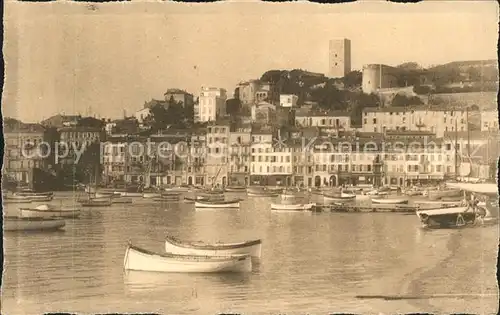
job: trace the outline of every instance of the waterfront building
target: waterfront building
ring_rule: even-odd
[[[149,181],[150,186],[173,185],[186,185],[192,172],[188,172],[190,152],[189,144],[191,139],[191,134],[184,130],[169,130],[148,136],[151,143],[152,153],[149,158],[149,163],[146,164]],[[147,179],[145,185],[148,185]]]
[[[399,131],[428,131],[434,134],[438,137],[443,137],[445,132],[464,131],[468,130],[468,115],[466,109],[458,109],[458,110],[438,108],[432,108],[420,106],[411,108],[397,107],[373,108],[367,108],[363,109],[362,120],[362,131],[367,132],[383,132],[392,130]]]
[[[4,126],[4,143],[5,141],[3,163],[4,165],[3,174],[7,177],[17,182],[33,186],[35,179],[35,175],[36,169],[45,169],[46,156],[50,153],[47,147],[43,145],[44,139],[45,128],[38,124],[23,124],[19,124],[10,126],[6,124]]]
[[[227,97],[226,90],[221,88],[207,87],[202,87],[199,98],[198,110],[199,120],[200,122],[214,121],[226,115],[226,101]]]
[[[282,107],[289,108],[293,108],[297,107],[298,97],[298,96],[291,94],[280,94],[280,106]]]
[[[235,128],[230,131],[229,138],[229,185],[249,185],[250,181],[251,155],[251,125],[247,124],[245,125],[235,126]]]
[[[207,136],[206,138],[207,131],[206,127],[200,129],[192,130],[191,134],[191,138],[189,150],[190,150],[190,154],[188,158],[188,175],[187,184],[190,185],[204,186],[207,181],[205,166],[206,168],[207,148]]]
[[[329,45],[329,76],[333,78],[342,78],[351,71],[351,40],[344,38],[340,39],[334,39],[330,40]]]
[[[318,127],[330,131],[351,130],[351,118],[349,113],[341,111],[302,111],[298,110],[295,114],[295,125],[302,127]]]
[[[72,165],[77,164],[77,152],[85,153],[92,145],[99,143],[103,135],[102,136],[103,131],[99,128],[93,127],[76,126],[74,127],[66,127],[58,128],[57,130],[59,134],[59,152],[64,152],[68,149],[68,154],[62,157],[57,163],[65,165]],[[96,162],[99,158],[99,150],[98,148],[91,154],[98,154],[95,158]]]
[[[104,143],[102,152],[103,154],[102,159],[103,169],[102,167],[103,175],[102,180],[104,184],[108,185],[112,185],[121,184],[125,183],[125,177],[127,165],[126,160],[126,150],[128,150],[128,144],[125,137],[108,137],[107,141]]]
[[[143,126],[144,122],[150,115],[150,107],[145,107],[135,112],[134,115],[135,119],[138,121],[140,126]]]
[[[312,147],[309,144],[312,138],[302,135],[299,137],[292,137],[287,143],[292,150],[293,176],[293,185],[298,186],[304,186],[311,187],[313,186],[314,166],[314,159]]]
[[[209,124],[207,128],[206,141],[207,153],[205,163],[205,168],[207,179],[206,184],[212,186],[226,186],[228,182],[228,150],[229,146],[230,124],[226,121],[217,121]]]
[[[481,131],[494,131],[498,132],[499,130],[499,120],[498,111],[482,111],[481,114]]]

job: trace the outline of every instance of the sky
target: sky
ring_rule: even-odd
[[[89,113],[97,117],[118,118],[132,114],[153,98],[161,100],[167,88],[181,88],[198,96],[201,86],[223,87],[232,94],[238,82],[258,78],[267,70],[299,68],[322,73],[328,72],[328,41],[333,38],[349,38],[351,42],[353,70],[362,68],[363,64],[380,63],[394,65],[413,60],[425,66],[463,60],[497,59],[498,20],[499,10],[496,1],[471,2],[465,1],[432,1],[415,4],[396,4],[374,1],[366,1],[334,5],[323,5],[311,3],[253,3],[232,1],[228,3],[199,4],[140,2],[97,4],[91,10],[87,4],[74,2],[32,3],[10,1],[5,3],[4,18],[4,57],[6,64],[6,78],[2,102],[3,117],[13,117],[28,122],[36,122],[59,113],[84,115]]]

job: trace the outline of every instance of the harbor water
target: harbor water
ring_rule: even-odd
[[[245,197],[240,210],[195,210],[193,204],[175,203],[168,205],[136,197],[133,204],[117,204],[101,208],[86,208],[80,218],[68,220],[63,231],[47,233],[4,233],[5,269],[2,284],[2,309],[5,314],[40,314],[46,312],[103,313],[111,312],[122,313],[155,312],[165,314],[215,314],[223,312],[251,314],[326,314],[336,312],[374,314],[405,313],[412,312],[497,314],[498,290],[496,278],[496,268],[499,234],[497,225],[451,230],[422,231],[417,215],[396,213],[342,213],[274,212],[269,209],[272,199]],[[123,271],[123,260],[127,242],[158,252],[164,251],[164,238],[168,234],[187,240],[235,242],[259,238],[263,240],[262,257],[255,265],[251,274],[176,274]],[[68,193],[56,193],[54,203],[72,204],[76,197]],[[12,214],[19,205],[6,205],[5,213]]]

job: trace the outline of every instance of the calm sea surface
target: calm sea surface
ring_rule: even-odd
[[[326,314],[330,312],[377,313],[433,312],[438,313],[466,312],[481,314],[496,314],[498,309],[498,290],[496,280],[496,267],[499,233],[496,226],[451,230],[423,231],[416,216],[392,213],[278,213],[270,211],[270,198],[249,198],[244,201],[240,210],[195,210],[193,205],[180,203],[166,206],[139,198],[132,204],[100,208],[88,208],[80,219],[68,220],[64,231],[48,233],[4,234],[5,266],[2,288],[2,308],[4,314],[36,314],[59,311],[84,313],[125,312],[155,312],[165,314],[214,314],[222,312],[253,314],[304,314]],[[262,257],[249,275],[206,275],[127,272],[123,271],[123,260],[127,241],[132,240],[134,244],[160,252],[164,249],[164,238],[167,233],[189,240],[220,241],[234,242],[257,238],[263,239]],[[55,203],[72,204],[75,197],[70,194],[56,193]],[[15,212],[16,205],[8,205],[4,212]]]

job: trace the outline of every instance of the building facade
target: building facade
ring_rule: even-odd
[[[330,40],[329,45],[329,73],[330,77],[335,78],[342,78],[351,71],[351,40],[343,38],[341,39],[336,39]]]
[[[229,185],[235,185],[239,186],[243,185],[247,186],[250,182],[251,154],[251,125],[239,126],[230,132],[229,139]]]
[[[225,89],[220,88],[206,87],[202,87],[199,98],[198,111],[199,121],[203,122],[214,121],[225,116],[226,112],[226,106],[227,94]]]
[[[206,140],[207,142],[206,146],[207,150],[205,168],[207,179],[207,185],[215,187],[216,186],[226,186],[228,183],[228,165],[229,167],[228,159],[230,127],[229,122],[218,122],[216,123],[211,123],[207,128]]]
[[[326,111],[322,112],[316,111],[317,112],[307,111],[297,111],[295,114],[295,125],[302,127],[317,127],[326,129],[341,130],[351,130],[351,119],[349,113],[340,111]]]
[[[297,107],[298,97],[298,96],[291,94],[281,94],[280,97],[280,106],[283,107],[289,108],[293,108]]]
[[[491,131],[498,132],[499,128],[499,120],[498,111],[482,111],[481,114],[481,131]]]
[[[167,102],[171,99],[175,100],[174,101],[182,103],[183,107],[193,107],[194,105],[194,99],[193,95],[185,91],[180,89],[172,88],[173,89],[168,89],[166,93],[164,93],[164,97]]]

